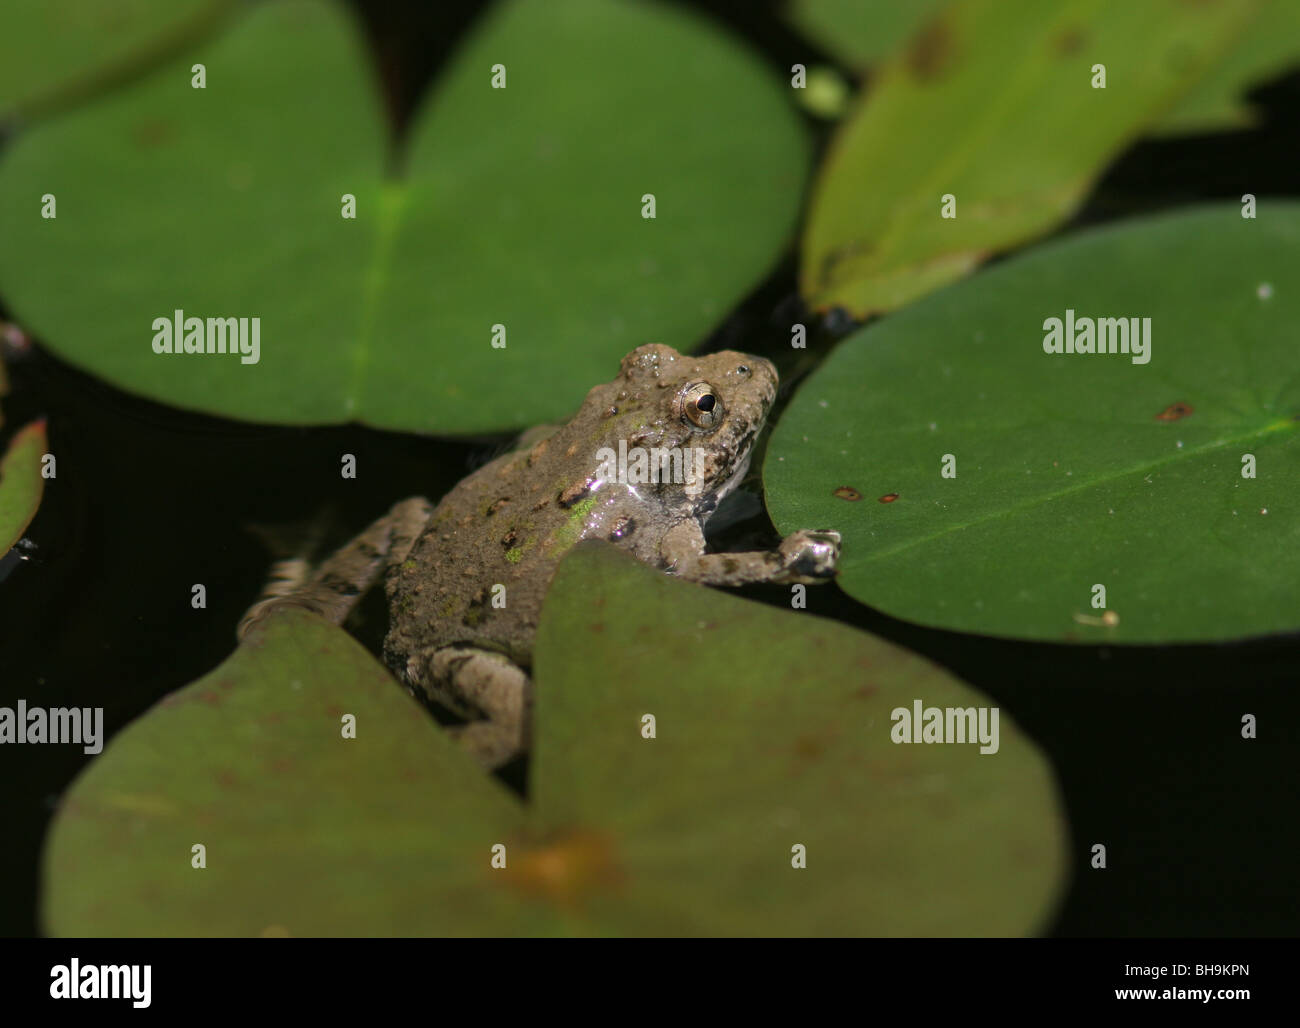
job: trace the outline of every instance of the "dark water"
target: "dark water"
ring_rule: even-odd
[[[0,705],[23,699],[45,706],[102,705],[109,736],[160,698],[213,668],[233,649],[233,626],[263,584],[269,558],[248,525],[302,521],[331,504],[335,534],[346,536],[407,495],[438,496],[501,441],[437,441],[352,427],[306,430],[247,426],[166,409],[100,385],[40,350],[10,365],[13,393],[4,403],[9,428],[46,415],[59,472],[29,533],[36,552],[0,583]],[[941,662],[990,696],[1044,748],[1059,775],[1073,837],[1075,878],[1051,929],[1059,935],[1295,935],[1300,918],[1295,866],[1300,844],[1296,727],[1300,722],[1300,636],[1220,646],[1112,648],[1013,643],[919,628],[876,614],[829,588],[809,591],[810,609],[878,633]],[[1252,131],[1137,145],[1113,166],[1069,229],[1211,198],[1296,196],[1300,189],[1300,74],[1275,81],[1255,95],[1266,111],[1264,124]],[[0,747],[0,866],[5,884],[0,933],[33,934],[39,851],[55,799],[90,758],[71,746]],[[397,128],[481,5],[361,3]],[[789,388],[806,368],[793,366],[787,332],[798,306],[792,254],[714,334],[706,348],[740,348],[776,359]],[[751,41],[781,75],[794,63],[833,63],[782,24],[772,4],[693,3]],[[772,535],[760,512],[723,533],[724,546]],[[810,352],[821,356],[849,326],[821,325]],[[1109,870],[1088,871],[1086,853],[1094,841],[1108,845]],[[355,452],[363,473],[356,482],[339,479],[338,456]],[[1245,744],[1237,733],[1243,712],[1259,717],[1259,740]],[[789,591],[752,589],[745,594],[785,607]],[[208,608],[191,609],[190,586],[207,583]]]

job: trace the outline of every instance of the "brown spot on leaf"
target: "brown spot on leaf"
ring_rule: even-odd
[[[1055,46],[1058,53],[1067,56],[1074,55],[1082,49],[1085,41],[1085,35],[1079,27],[1073,27],[1066,30],[1057,37]]]
[[[857,490],[848,486],[840,486],[833,491],[832,495],[838,498],[852,502],[858,501],[862,499],[862,494]]]
[[[175,125],[171,122],[159,119],[148,119],[136,123],[131,130],[133,140],[141,149],[160,145],[171,139],[175,134]]]
[[[1178,402],[1169,406],[1163,411],[1155,416],[1157,420],[1169,422],[1179,420],[1194,413],[1194,408],[1189,404],[1182,402]]]
[[[507,852],[509,873],[498,879],[506,885],[523,893],[568,907],[578,904],[585,894],[617,885],[624,877],[614,862],[613,847],[606,836],[587,829],[577,829],[544,844],[527,848],[517,853]]]
[[[896,501],[899,497],[899,493],[890,493],[879,497],[879,503],[891,503]]]
[[[953,47],[951,31],[942,18],[936,18],[914,37],[906,55],[906,64],[916,78],[924,80],[938,78],[951,62],[953,55]]]
[[[818,264],[818,286],[823,289],[828,289],[834,285],[839,273],[839,266],[844,262],[858,256],[863,255],[870,251],[870,246],[863,241],[853,240],[830,250],[824,254]]]

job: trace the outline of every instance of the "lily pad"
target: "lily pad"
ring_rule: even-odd
[[[344,631],[300,610],[269,616],[221,667],[164,700],[121,732],[75,782],[61,806],[47,843],[42,920],[50,934],[76,936],[417,934],[482,904],[456,892],[490,884],[485,853],[518,822],[519,806],[507,791],[468,762],[449,739],[363,648]],[[195,845],[205,846],[205,869],[191,866]],[[344,715],[356,718],[355,739],[343,738]]]
[[[1064,829],[1048,763],[1002,712],[997,753],[980,754],[978,745],[892,744],[893,707],[987,705],[985,698],[919,657],[834,622],[773,609],[672,579],[600,544],[581,544],[562,563],[542,617],[537,649],[536,743],[527,804],[476,768],[350,637],[298,611],[274,616],[226,664],[127,727],[72,787],[57,816],[45,854],[45,925],[56,934],[430,934],[479,935],[1022,934],[1042,927],[1061,885]],[[356,740],[340,738],[340,717],[357,714]],[[207,869],[190,867],[195,843],[207,846]],[[806,847],[806,870],[791,867],[794,846]],[[492,846],[504,846],[505,868],[491,868]],[[658,718],[654,739],[642,737],[646,713]]]
[[[8,446],[0,456],[0,555],[6,552],[20,539],[37,512],[43,493],[44,480],[41,473],[42,456],[48,451],[45,421],[36,421],[16,432]]]
[[[1143,643],[1221,640],[1300,629],[1300,328],[1300,204],[1264,202],[1256,220],[1243,219],[1238,205],[1193,210],[1084,233],[1008,262],[861,331],[844,342],[799,390],[772,437],[764,469],[772,519],[784,530],[814,525],[839,529],[845,537],[839,585],[854,597],[897,617],[926,625],[1008,637],[1094,643]],[[1149,364],[1130,353],[1045,353],[1050,317],[1065,321],[1069,310],[1078,318],[1150,318]],[[1094,604],[1098,585],[1105,586],[1104,608]]]
[[[124,389],[175,405],[253,421],[314,424],[355,420],[392,429],[453,433],[502,430],[563,416],[636,345],[652,339],[689,350],[771,266],[792,229],[801,199],[808,147],[783,84],[737,42],[695,16],[669,6],[596,0],[520,0],[496,5],[457,50],[396,155],[388,153],[385,122],[359,32],[334,2],[284,0],[254,7],[218,37],[96,102],[39,125],[19,138],[0,163],[0,289],[21,323],[62,357]],[[189,318],[260,318],[258,355],[154,353],[155,321],[179,310]],[[191,88],[191,64],[206,64],[206,89]],[[41,218],[41,196],[57,199],[57,219]],[[355,196],[356,219],[343,218],[343,195]],[[655,197],[655,218],[642,218],[646,193]],[[504,68],[505,88],[491,87],[496,65]],[[495,325],[505,326],[504,348],[493,347]]]
[[[1073,212],[1108,161],[1155,120],[1225,53],[1259,7],[1255,0],[1190,5],[1180,0],[1062,0],[957,0],[915,35],[904,50],[882,64],[859,111],[846,120],[819,174],[801,247],[800,293],[817,310],[841,306],[859,317],[894,309],[967,274],[983,260],[1051,230]],[[1093,88],[1093,66],[1106,66],[1106,88]],[[943,217],[947,196],[955,199],[955,217]]]
[[[236,5],[232,0],[8,0],[0,14],[0,37],[10,43],[0,64],[0,124],[16,116],[28,119],[64,105],[122,78],[203,35]]]

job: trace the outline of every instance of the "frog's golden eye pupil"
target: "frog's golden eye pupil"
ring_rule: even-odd
[[[679,395],[677,402],[677,412],[682,419],[698,429],[706,430],[714,428],[721,422],[724,412],[722,399],[708,382],[697,382],[685,387]]]

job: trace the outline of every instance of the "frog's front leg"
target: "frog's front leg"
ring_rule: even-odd
[[[376,584],[386,569],[405,560],[415,541],[426,525],[433,508],[427,499],[416,497],[399,502],[384,516],[374,522],[313,571],[304,559],[278,562],[260,600],[244,614],[236,634],[241,640],[253,624],[278,607],[294,606],[307,609],[340,626],[366,592]]]
[[[694,519],[680,522],[665,534],[660,549],[669,571],[683,578],[713,586],[735,586],[760,583],[819,583],[833,578],[840,553],[840,534],[830,530],[795,532],[785,538],[777,550],[734,553],[706,553],[703,529]]]
[[[438,648],[408,659],[403,677],[407,684],[451,710],[473,720],[449,730],[460,745],[488,770],[499,767],[524,751],[528,745],[532,695],[530,675],[502,653],[460,644]]]

